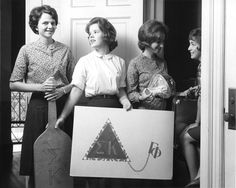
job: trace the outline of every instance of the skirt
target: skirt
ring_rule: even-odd
[[[20,167],[20,175],[25,175],[32,176],[34,173],[33,149],[33,146],[35,141],[45,130],[45,128],[48,122],[48,102],[44,97],[44,93],[38,92],[36,92],[32,94],[29,104],[28,105],[28,106],[24,128],[21,154]],[[72,136],[73,114],[72,112],[68,117],[65,122],[65,125],[63,130],[71,137]],[[67,95],[65,95],[56,101],[57,109],[57,115],[61,115],[60,114],[63,108],[67,98]]]
[[[92,97],[87,97],[87,101],[86,106],[103,107],[118,108],[122,108],[122,106],[119,101],[118,97],[115,95],[100,95]]]
[[[199,143],[200,143],[200,126],[196,126],[198,127],[191,128],[187,131],[190,136]]]

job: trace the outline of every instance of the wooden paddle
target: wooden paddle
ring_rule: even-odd
[[[73,188],[73,178],[69,176],[70,168],[71,146],[71,138],[63,131],[59,129],[54,128],[57,118],[56,101],[50,102],[49,100],[48,105],[48,123],[47,128],[37,139],[34,144],[34,164],[35,180],[35,184],[36,188]]]

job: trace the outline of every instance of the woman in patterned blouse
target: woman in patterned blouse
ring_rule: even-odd
[[[155,75],[160,74],[162,75],[170,81],[170,85],[174,86],[174,82],[172,78],[167,74],[167,65],[165,60],[163,57],[163,52],[164,42],[167,34],[167,30],[166,26],[162,23],[155,20],[147,20],[140,28],[138,34],[138,38],[139,40],[138,45],[142,53],[130,61],[128,68],[127,75],[127,90],[128,96],[134,107],[139,108],[149,109],[162,110],[166,109],[166,99],[161,96],[159,92],[154,92],[154,90],[146,90],[150,88],[150,83],[153,79]]]
[[[33,162],[33,145],[38,136],[44,131],[48,121],[48,101],[52,100],[56,100],[58,113],[62,110],[67,97],[67,93],[69,93],[72,87],[70,83],[72,78],[75,62],[71,52],[69,48],[63,44],[54,40],[52,37],[57,27],[58,21],[57,11],[49,6],[45,5],[43,6],[37,7],[31,10],[29,17],[29,24],[33,32],[39,35],[39,39],[37,41],[24,45],[20,50],[18,54],[10,80],[10,89],[13,91],[32,92],[31,98],[28,107],[24,129],[21,155],[20,170],[20,174],[30,176],[29,181],[29,187],[34,187]],[[72,117],[67,119],[67,125],[65,130],[71,137],[72,131]]]

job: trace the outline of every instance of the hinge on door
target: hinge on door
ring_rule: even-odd
[[[236,89],[229,88],[228,101],[229,99],[228,104],[228,112],[224,113],[224,121],[228,122],[228,129],[236,130],[236,126],[235,121],[236,113],[235,109],[236,101]]]

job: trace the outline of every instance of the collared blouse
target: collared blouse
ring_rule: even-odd
[[[118,94],[120,88],[126,87],[126,81],[125,83],[126,75],[126,68],[125,61],[121,58],[113,54],[101,55],[94,51],[85,56],[81,57],[75,67],[72,79],[72,84],[82,90],[85,90],[85,97],[91,97],[97,95],[105,94],[112,95]]]
[[[29,44],[22,46],[18,54],[13,71],[11,75],[10,82],[25,80],[26,83],[43,83],[48,77],[54,76],[56,80],[58,87],[62,86],[67,85],[71,82],[72,78],[73,71],[75,66],[75,61],[70,49],[65,45],[59,42],[55,41],[50,45],[48,46],[38,40]]]

